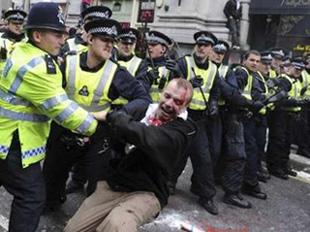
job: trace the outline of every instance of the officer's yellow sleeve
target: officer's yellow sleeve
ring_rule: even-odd
[[[93,134],[95,131],[97,126],[97,122],[93,116],[82,108],[76,103],[74,101],[70,100],[62,87],[62,77],[58,68],[56,70],[56,74],[47,74],[46,69],[46,64],[42,63],[40,66],[30,70],[24,75],[22,82],[24,83],[18,88],[17,94],[31,102],[40,112],[48,116],[63,126],[69,129],[82,134],[89,135]]]

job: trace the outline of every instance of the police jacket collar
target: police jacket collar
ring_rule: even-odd
[[[87,65],[87,52],[84,52],[80,54],[80,67],[83,71],[90,72],[96,72],[100,70],[103,66],[105,62],[106,61],[104,61],[95,67],[93,68],[89,68]]]
[[[203,63],[201,63],[198,57],[194,54],[195,55],[193,55],[196,66],[200,69],[208,69],[209,65],[209,61],[207,58],[206,61]]]
[[[76,44],[81,44],[85,46],[87,46],[87,42],[86,42],[82,39],[81,34],[76,34],[75,39],[74,40]]]
[[[128,56],[121,56],[121,54],[118,58],[119,61],[123,61],[127,62],[127,61],[131,60],[134,55],[135,54],[132,54]]]
[[[24,33],[20,34],[16,34],[10,31],[11,30],[7,30],[3,33],[2,38],[5,38],[11,40],[15,42],[19,42],[23,39],[25,38],[25,34]]]

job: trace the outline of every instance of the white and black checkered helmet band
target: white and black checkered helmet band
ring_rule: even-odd
[[[119,37],[120,39],[125,38],[123,39],[129,38],[134,40],[138,39],[136,37],[133,33],[127,33],[125,34],[120,34]]]
[[[87,20],[89,18],[109,18],[110,16],[109,11],[101,12],[103,11],[96,11],[98,12],[94,11],[96,12],[92,12],[88,14],[84,17],[84,20]]]
[[[17,14],[13,14],[7,17],[6,19],[8,20],[12,20],[23,21],[25,18],[22,14],[18,13]]]
[[[168,42],[160,37],[154,35],[150,35],[146,37],[148,38],[147,39],[148,43],[154,43],[163,44],[168,47],[169,46]]]
[[[215,41],[211,38],[207,36],[206,36],[203,34],[199,36],[196,40],[197,43],[201,42],[205,42],[215,44]]]
[[[97,27],[91,28],[88,32],[88,33],[93,34],[102,34],[107,35],[113,37],[117,37],[118,33],[116,27],[114,26],[112,27]]]
[[[212,48],[216,51],[221,52],[226,52],[227,51],[227,47],[223,44],[217,44]]]

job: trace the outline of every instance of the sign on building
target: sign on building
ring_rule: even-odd
[[[143,23],[142,22],[150,23],[154,22],[154,18],[155,4],[155,0],[140,0],[139,2],[138,17],[137,22]]]

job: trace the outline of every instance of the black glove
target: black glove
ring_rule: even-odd
[[[166,68],[172,73],[174,77],[180,77],[181,75],[181,73],[180,68],[178,64],[175,60],[169,59],[166,62]]]
[[[273,103],[278,102],[287,97],[287,92],[283,90],[281,90],[281,91],[275,94],[269,98],[268,99],[267,105],[269,103]]]
[[[146,75],[148,80],[149,80],[150,85],[152,85],[154,82],[157,83],[157,79],[159,78],[159,73],[158,69],[152,69],[148,71],[147,71]]]
[[[216,100],[212,100],[209,102],[208,111],[208,115],[212,117],[213,116],[214,116],[218,115],[219,111],[218,108],[218,104]]]
[[[194,78],[190,79],[190,83],[192,84],[193,88],[201,87],[203,84],[203,78],[200,76],[195,76]]]
[[[7,58],[7,50],[3,47],[1,47],[0,50],[0,60],[6,60]]]
[[[310,103],[310,99],[308,98],[304,98],[306,99],[296,100],[296,104],[297,106],[301,106],[306,105]]]
[[[262,107],[263,109],[264,105],[261,101],[251,101],[253,102],[249,105],[249,109],[253,112],[258,112]]]

